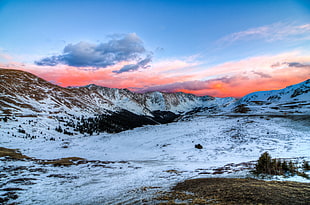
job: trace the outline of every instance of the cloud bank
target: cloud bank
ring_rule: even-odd
[[[148,63],[150,63],[152,58],[150,54],[146,50],[143,44],[143,41],[134,33],[123,35],[119,38],[115,37],[111,40],[105,43],[94,44],[92,43],[82,41],[76,44],[69,44],[65,46],[61,55],[57,55],[44,58],[38,61],[35,61],[35,64],[41,66],[55,66],[61,64],[82,68],[83,67],[91,67],[96,69],[101,68],[107,68],[108,66],[112,66],[122,62],[137,62],[134,64],[130,64],[126,65],[114,73],[121,73],[136,70],[140,68],[145,68],[149,67]]]
[[[206,95],[217,97],[240,97],[255,91],[280,89],[287,86],[301,82],[308,79],[310,75],[310,57],[309,53],[294,51],[295,52],[282,53],[275,55],[271,55],[257,56],[236,61],[232,61],[209,67],[191,59],[178,60],[174,59],[166,59],[162,61],[152,62],[152,69],[141,69],[139,74],[129,71],[146,66],[151,59],[146,57],[145,63],[143,59],[138,60],[136,64],[129,65],[125,63],[116,64],[102,69],[82,69],[78,67],[61,64],[57,66],[49,66],[25,65],[20,63],[14,62],[5,65],[0,63],[0,67],[19,69],[31,72],[47,80],[62,86],[83,86],[91,83],[107,87],[116,88],[126,88],[139,93],[155,91],[174,92],[183,92],[190,93],[201,96]]]

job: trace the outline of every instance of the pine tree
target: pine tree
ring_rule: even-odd
[[[268,152],[264,152],[260,157],[257,163],[256,168],[256,173],[259,174],[263,173],[267,174],[271,174],[271,166],[272,162],[271,161],[271,157]]]

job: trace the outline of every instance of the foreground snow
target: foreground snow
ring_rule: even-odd
[[[7,188],[18,187],[25,190],[17,191],[19,197],[13,202],[20,202],[24,204],[113,204],[142,203],[143,199],[151,198],[155,192],[166,190],[178,182],[189,178],[202,177],[246,177],[249,173],[243,170],[244,166],[239,163],[257,160],[261,153],[267,151],[275,158],[293,158],[300,161],[310,159],[310,130],[309,121],[303,120],[292,120],[287,117],[278,118],[247,116],[240,117],[216,116],[199,116],[191,119],[165,125],[147,126],[115,134],[102,134],[91,136],[85,136],[81,135],[69,136],[53,131],[59,122],[48,118],[20,118],[16,121],[0,122],[0,147],[19,149],[24,154],[39,159],[54,159],[66,157],[80,157],[89,160],[99,160],[94,162],[66,167],[56,167],[49,165],[40,165],[32,161],[0,161],[1,172],[4,173],[0,190]],[[33,140],[21,138],[25,135],[17,131],[20,127],[30,134],[39,136]],[[300,177],[293,177],[288,180],[303,181],[310,181]],[[230,167],[221,173],[216,169],[225,166]],[[25,178],[24,183],[15,183],[14,179]],[[204,149],[196,149],[195,144],[201,144]],[[56,141],[49,141],[53,137]],[[0,191],[1,195],[5,191]]]

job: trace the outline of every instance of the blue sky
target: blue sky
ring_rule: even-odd
[[[164,73],[178,73],[165,82],[145,84],[132,84],[132,90],[143,91],[159,89],[169,91],[169,85],[197,81],[204,82],[209,79],[233,77],[229,72],[218,72],[224,63],[239,62],[261,56],[276,57],[286,54],[286,59],[307,65],[310,48],[310,1],[266,0],[238,0],[234,1],[222,0],[178,0],[173,1],[165,0],[88,0],[0,0],[0,66],[8,68],[17,68],[27,70],[64,85],[69,84],[51,78],[52,74],[43,73],[48,67],[56,73],[64,64],[77,72],[88,70],[92,72],[111,69],[110,78],[101,77],[110,81],[100,82],[97,78],[96,82],[104,86],[117,87],[129,87],[129,82],[121,84],[115,83],[134,76],[123,76],[128,74],[145,76],[147,71],[161,78]],[[115,50],[114,43],[120,46],[140,46],[143,50]],[[94,58],[91,53],[81,52],[81,49],[91,49],[103,53]],[[177,67],[165,70],[161,68],[165,63],[170,68],[172,64]],[[179,90],[202,94],[192,90],[181,87]],[[114,55],[110,63],[108,56]],[[80,85],[72,80],[71,84]],[[107,54],[107,49],[114,50]],[[214,75],[207,70],[214,70]],[[196,77],[188,77],[190,73]]]

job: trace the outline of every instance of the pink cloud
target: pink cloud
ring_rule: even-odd
[[[310,74],[310,55],[297,52],[290,52],[277,55],[272,55],[258,56],[237,61],[228,62],[215,66],[206,68],[201,62],[196,62],[192,59],[188,60],[167,60],[153,63],[152,68],[117,74],[112,72],[121,68],[129,62],[124,62],[102,69],[93,69],[89,67],[78,68],[66,65],[52,66],[39,66],[26,64],[26,65],[16,62],[12,62],[0,65],[0,67],[18,69],[28,71],[56,84],[63,86],[81,86],[93,83],[102,86],[117,88],[128,88],[137,92],[155,91],[156,90],[170,92],[182,91],[199,95],[209,95],[217,97],[228,97],[226,96],[240,97],[252,92],[262,90],[280,89],[292,84],[298,83],[309,78]]]

